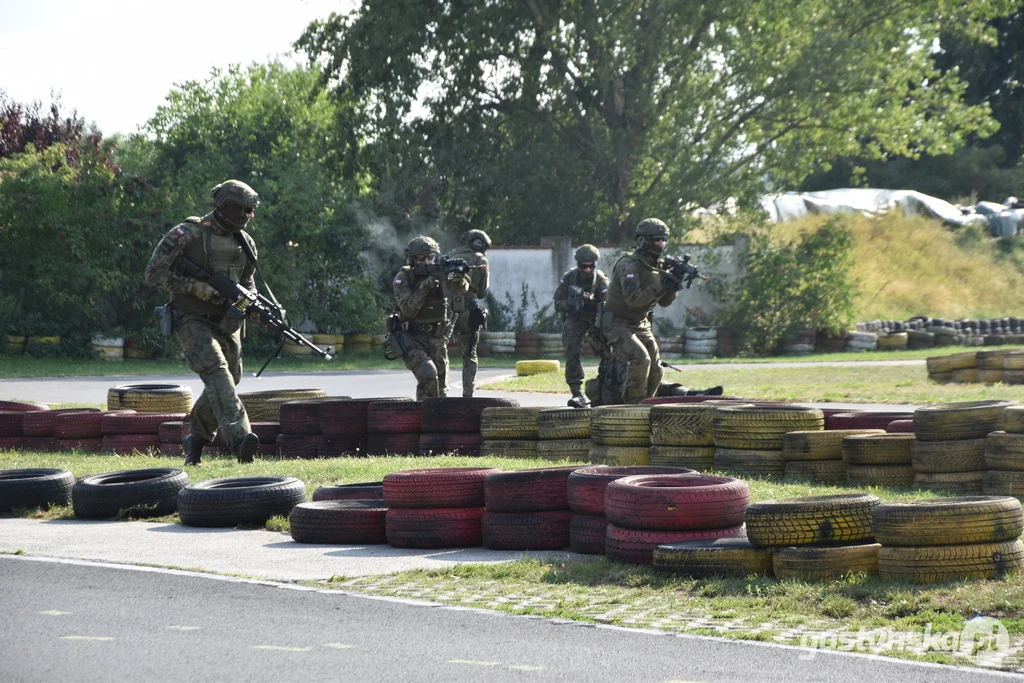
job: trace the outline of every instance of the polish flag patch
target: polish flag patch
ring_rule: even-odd
[[[395,279],[394,281],[394,285],[399,285],[403,283],[401,279]]]
[[[626,274],[626,278],[627,280],[631,280],[635,279],[635,274],[629,273],[631,274]]]
[[[177,227],[175,230],[175,234],[180,237],[185,235],[185,230],[181,227]]]

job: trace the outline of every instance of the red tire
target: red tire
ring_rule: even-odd
[[[331,399],[321,402],[319,413],[319,420],[321,433],[335,435],[365,435],[368,431],[368,409],[371,404],[378,403],[398,402],[404,403],[410,400],[404,397],[378,397],[372,398]]]
[[[501,471],[495,468],[440,468],[409,470],[394,472],[386,475],[383,480],[384,499],[390,508],[435,508],[484,507],[484,480],[488,474]]]
[[[416,455],[419,453],[420,433],[406,433],[384,434],[371,433],[367,435],[366,448],[366,454],[372,456]]]
[[[0,411],[5,412],[23,412],[46,411],[50,410],[50,407],[44,404],[30,402],[10,401],[0,401]]]
[[[472,547],[482,545],[482,533],[481,520],[486,510],[482,507],[432,508],[389,508],[386,514],[385,523],[386,539],[391,546],[402,548],[419,548],[424,549],[454,547]],[[387,495],[387,478],[385,478],[385,498]]]
[[[588,515],[573,513],[569,525],[570,541],[570,549],[574,552],[583,554],[600,555],[605,554],[605,538],[608,522],[606,517],[598,515]]]
[[[331,399],[306,399],[285,402],[281,404],[279,417],[280,433],[292,435],[319,435],[321,431],[319,412],[322,401]]]
[[[312,501],[347,500],[383,500],[383,482],[365,482],[359,483],[321,486],[314,490],[312,497]]]
[[[745,510],[750,502],[749,488],[744,481],[730,477],[696,474],[681,475],[642,475],[623,478],[610,482],[605,493],[605,514],[609,521],[619,526],[635,529],[666,530],[713,529],[737,526],[743,523]]]
[[[183,447],[180,441],[174,442],[161,441],[158,447],[158,451],[161,455],[170,456],[183,456]],[[204,448],[204,453],[206,452]]]
[[[0,438],[15,437],[24,438],[23,422],[24,416],[28,413],[24,411],[0,411]]]
[[[180,444],[182,440],[187,434],[187,424],[182,421],[167,421],[160,424],[157,431],[161,441],[167,443],[176,443]]]
[[[520,405],[518,401],[511,399],[470,397],[436,397],[425,399],[422,404],[422,433],[427,434],[464,433],[479,434],[482,411],[488,407],[516,407]]]
[[[22,446],[22,450],[29,452],[45,453],[52,452],[60,451],[60,445],[59,441],[56,437],[48,436],[26,436]]]
[[[568,510],[567,479],[572,472],[581,468],[577,466],[570,466],[499,472],[495,472],[486,476],[484,481],[485,503],[488,512],[505,513],[522,513],[549,510]]]
[[[752,401],[730,396],[720,396],[703,395],[699,396],[676,396],[654,397],[642,400],[642,403],[650,405],[671,404],[682,404],[699,403],[707,401],[726,401],[740,403],[749,403]]]
[[[425,433],[420,435],[419,446],[419,454],[428,456],[433,455],[451,454],[463,456],[480,456],[480,447],[483,441],[482,435],[475,433],[450,433],[446,434],[434,433]]]
[[[422,433],[422,402],[413,400],[390,400],[388,401],[370,403],[367,408],[367,433],[374,434]]]
[[[161,423],[174,421],[181,422],[187,419],[189,415],[182,413],[135,413],[109,412],[102,415],[101,424],[104,436],[114,434],[135,434],[158,435]]]
[[[20,450],[24,443],[25,437],[21,436],[0,436],[0,450]]]
[[[571,473],[567,479],[567,500],[569,508],[580,514],[605,516],[605,489],[612,481],[628,476],[662,474],[684,474],[695,473],[695,470],[674,467],[638,466],[622,466],[616,467],[592,466],[578,469]]]
[[[862,411],[852,411],[833,414],[825,419],[825,430],[868,429],[886,429],[889,423],[896,420],[912,419],[913,411],[882,412]]]
[[[606,530],[605,545],[605,553],[608,559],[635,564],[653,564],[653,550],[659,545],[684,541],[709,540],[718,538],[741,537],[745,534],[743,525],[716,529],[661,531],[628,529],[609,523]]]
[[[387,544],[385,523],[387,508],[381,500],[366,499],[320,501],[300,503],[292,508],[289,515],[290,531],[293,540],[302,543],[337,544]]]
[[[572,514],[570,510],[547,510],[523,513],[505,512],[486,512],[481,519],[483,546],[495,550],[557,550],[569,546],[569,525]]]
[[[118,412],[126,414],[135,414],[135,410],[128,409],[117,411],[63,413],[58,416],[54,430],[54,436],[63,439],[88,438],[101,438],[103,434],[102,421],[103,416],[112,412]]]
[[[275,445],[282,458],[291,459],[316,459],[318,456],[320,435],[291,435],[282,433],[277,437]]]
[[[337,435],[319,435],[318,457],[324,458],[335,457],[366,457],[366,436],[362,434],[353,434]]]
[[[22,425],[25,437],[53,437],[57,421],[60,415],[71,413],[100,413],[99,409],[93,408],[72,408],[54,410],[25,412]]]
[[[71,439],[60,439],[58,442],[60,451],[79,451],[96,453],[102,451],[103,442],[103,438],[73,438]],[[161,453],[164,452],[161,446]]]
[[[159,449],[160,441],[158,434],[109,434],[102,437],[102,451],[120,454],[130,454],[134,452],[146,453]]]
[[[914,432],[912,419],[900,419],[889,422],[885,428],[888,433],[912,433]]]
[[[281,427],[279,422],[273,421],[257,421],[250,424],[251,429],[258,437],[261,444],[274,444],[278,435],[282,432]],[[187,424],[184,426],[187,428]]]

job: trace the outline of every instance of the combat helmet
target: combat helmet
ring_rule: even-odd
[[[411,240],[405,249],[405,255],[409,265],[415,265],[415,257],[425,254],[429,254],[440,255],[440,247],[436,240],[428,236],[422,235],[418,235]]]
[[[255,209],[259,204],[258,194],[247,184],[238,180],[230,179],[212,188],[210,192],[215,204],[214,215],[217,221],[235,230],[241,230],[245,228],[248,218],[241,222],[230,219],[224,214],[223,209],[229,205],[233,205],[248,209]]]
[[[473,249],[478,252],[484,253],[491,247],[492,243],[487,233],[482,230],[476,229],[472,229],[462,235],[462,242]]]
[[[575,250],[574,257],[577,263],[596,263],[600,257],[600,252],[594,245],[588,244],[583,244]]]
[[[655,245],[654,240],[658,238],[662,238],[667,239],[669,235],[669,229],[667,225],[659,219],[653,218],[647,218],[638,223],[635,230],[635,235],[638,246],[641,250],[650,252],[655,254],[659,254],[663,251],[664,247]]]

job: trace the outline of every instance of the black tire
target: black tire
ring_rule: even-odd
[[[87,519],[103,519],[133,517],[158,517],[174,513],[177,508],[177,497],[180,490],[189,483],[188,475],[180,469],[170,468],[143,469],[118,471],[88,476],[76,482],[72,488],[72,502],[76,517]]]
[[[335,485],[329,485],[321,486],[314,490],[311,501],[354,500],[383,500],[383,481]]]
[[[232,527],[241,524],[261,525],[274,515],[288,515],[294,506],[305,501],[305,486],[302,481],[292,477],[239,477],[208,480],[187,485],[178,494],[178,513],[183,525],[203,527]]]
[[[586,515],[573,513],[570,519],[569,532],[569,539],[570,549],[574,552],[583,554],[604,555],[605,549],[605,537],[608,521],[603,515]]]
[[[336,544],[383,544],[387,542],[385,532],[385,519],[387,507],[382,500],[367,500],[352,499],[348,500],[332,500],[300,503],[292,508],[289,517],[291,535],[294,541],[301,543]]]
[[[517,513],[513,512],[485,512],[482,518],[482,536],[484,547],[495,550],[557,550],[570,546],[570,519],[573,513],[567,509]]]
[[[0,512],[9,512],[16,509],[27,508],[39,508],[69,504],[71,500],[71,490],[75,480],[72,472],[62,469],[33,468],[29,469],[20,469],[0,470]]]

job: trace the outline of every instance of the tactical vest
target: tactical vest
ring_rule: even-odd
[[[443,283],[429,292],[422,306],[413,321],[418,324],[423,324],[444,322],[447,318],[447,302],[445,294],[446,287]],[[414,290],[419,281],[410,267],[407,274],[410,290]]]
[[[217,234],[212,226],[204,225],[199,218],[190,217],[186,220],[191,230],[198,231],[198,237],[183,251],[183,255],[200,265],[209,272],[223,274],[238,282],[241,278],[248,259],[235,236],[231,234]],[[181,312],[203,315],[212,315],[223,314],[227,308],[226,304],[218,306],[187,294],[172,293],[172,301],[175,308]]]
[[[591,320],[596,316],[598,303],[596,297],[601,293],[597,291],[598,287],[597,269],[592,270],[589,274],[581,270],[577,267],[569,271],[570,275],[566,284],[579,287],[585,292],[593,294],[595,298],[585,302],[582,310],[578,311],[571,309],[566,312],[567,317]]]
[[[629,259],[635,262],[636,266],[635,286],[638,291],[654,285],[659,281],[663,274],[655,267],[650,265],[635,253],[622,255],[614,266],[610,280],[609,289],[604,308],[618,317],[626,318],[635,324],[647,317],[657,304],[656,300],[652,301],[646,308],[639,309],[628,304],[625,299],[622,290],[625,277],[619,270],[619,264],[625,259]]]
[[[470,272],[470,283],[469,290],[463,294],[453,294],[451,298],[451,307],[453,312],[461,314],[465,313],[472,308],[479,308],[475,301],[479,296],[480,286],[484,275],[480,270],[475,269]],[[477,266],[481,263],[477,252],[469,247],[463,246],[450,253],[449,257],[464,259],[470,266]]]

